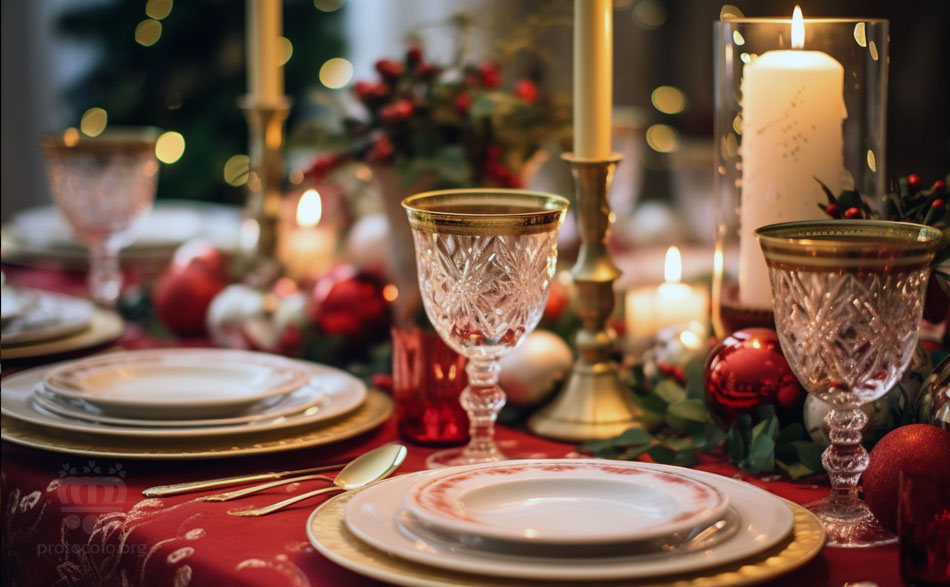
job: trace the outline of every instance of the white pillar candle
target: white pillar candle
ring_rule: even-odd
[[[819,179],[835,193],[840,189],[844,169],[842,124],[847,115],[844,100],[844,67],[824,52],[803,50],[804,28],[800,10],[797,6],[792,28],[792,50],[768,51],[744,67],[742,83],[742,140],[740,150],[742,161],[740,232],[739,299],[742,307],[767,309],[771,307],[770,287],[766,264],[753,233],[756,228],[772,223],[826,218],[817,205],[827,200],[815,179]]]
[[[574,75],[573,79],[574,93],[573,115],[574,119],[574,155],[583,158],[604,159],[610,156],[612,85],[612,0],[575,0],[574,43],[573,61]]]
[[[276,254],[284,269],[287,276],[297,281],[307,280],[326,272],[332,267],[337,241],[336,234],[331,228],[320,224],[322,213],[322,203],[319,193],[312,189],[306,191],[301,197],[296,208],[296,218],[292,226],[286,226],[279,234]]]
[[[652,336],[667,327],[699,322],[705,324],[708,314],[709,297],[705,288],[691,286],[680,282],[681,276],[681,259],[677,247],[669,247],[665,264],[665,282],[657,286],[644,287],[631,290],[626,297],[626,327],[629,340],[634,341]]]
[[[248,92],[254,104],[276,105],[283,96],[283,73],[280,61],[279,40],[282,34],[282,9],[281,0],[246,0],[246,59]]]

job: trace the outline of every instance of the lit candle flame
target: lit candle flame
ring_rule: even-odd
[[[665,257],[664,278],[667,283],[677,283],[681,281],[682,277],[682,264],[680,250],[675,246],[671,246],[668,250]]]
[[[804,39],[805,35],[804,30],[804,22],[802,12],[800,6],[796,5],[793,12],[791,31],[791,47],[794,49],[802,49],[804,45]]]
[[[298,225],[302,227],[314,227],[319,223],[322,217],[322,202],[319,193],[314,189],[309,189],[303,193],[299,201],[296,212],[296,220]]]

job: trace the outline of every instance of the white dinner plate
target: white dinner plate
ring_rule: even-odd
[[[418,481],[436,476],[438,472],[426,471],[385,480],[361,490],[350,498],[344,510],[344,519],[347,529],[368,545],[400,558],[433,567],[488,576],[556,581],[569,580],[637,579],[700,571],[746,558],[775,546],[788,536],[793,526],[793,512],[782,500],[765,491],[747,483],[700,471],[684,469],[680,473],[685,477],[706,483],[727,493],[740,519],[739,528],[735,535],[709,548],[695,552],[643,554],[605,557],[527,556],[514,543],[509,553],[479,550],[457,542],[413,538],[400,531],[398,516],[403,507],[403,495]],[[316,529],[308,525],[308,536],[317,548]],[[662,471],[673,467],[643,463],[649,468]]]
[[[33,388],[43,381],[44,374],[52,367],[41,367],[17,373],[0,381],[0,413],[14,419],[55,430],[101,435],[113,437],[158,438],[179,438],[213,437],[263,432],[302,426],[311,426],[351,412],[365,402],[367,391],[366,386],[357,378],[341,370],[318,364],[294,360],[296,364],[305,367],[326,395],[325,400],[313,408],[294,414],[234,425],[159,429],[115,426],[66,418],[44,410],[33,402]]]
[[[655,469],[636,462],[589,460],[566,460],[509,461],[449,469],[418,482],[404,497],[407,510],[426,524],[458,534],[468,534],[496,540],[519,541],[535,544],[598,544],[649,540],[710,524],[723,515],[729,503],[728,494],[708,484],[680,474],[680,468]]]
[[[89,327],[69,336],[19,345],[12,345],[6,344],[0,345],[0,357],[4,360],[18,360],[52,356],[102,346],[114,341],[120,337],[124,328],[124,323],[120,315],[112,311],[101,308],[95,308]]]
[[[63,397],[86,401],[111,416],[138,419],[202,419],[232,417],[238,415],[262,399],[291,392],[306,384],[310,376],[305,368],[287,358],[267,353],[227,349],[212,349],[175,348],[131,351],[93,356],[57,366],[49,370],[44,377],[44,385],[47,391]]]
[[[12,294],[13,298],[10,302],[14,307],[16,314],[4,320],[2,328],[2,342],[3,346],[30,344],[71,335],[88,328],[92,320],[95,308],[90,301],[77,297],[28,288],[4,288],[2,303],[5,307],[8,302],[8,296]]]
[[[315,408],[319,405],[326,395],[317,380],[285,395],[266,399],[250,407],[246,414],[230,418],[195,420],[178,419],[164,420],[131,419],[110,417],[94,406],[84,401],[56,396],[46,391],[42,383],[35,386],[33,400],[40,408],[63,417],[115,426],[127,426],[147,428],[176,428],[233,425],[287,416]]]

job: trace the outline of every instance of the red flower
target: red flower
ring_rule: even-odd
[[[393,146],[389,139],[386,135],[382,135],[375,140],[373,144],[367,152],[366,157],[366,161],[372,163],[384,163],[388,162],[392,159],[394,152]]]
[[[385,84],[376,82],[358,81],[353,86],[354,92],[358,99],[365,103],[370,103],[378,101],[387,97],[389,90]]]
[[[526,79],[522,79],[517,82],[514,88],[515,95],[526,102],[532,104],[536,102],[538,97],[538,90],[536,85],[532,80]]]
[[[454,104],[457,111],[461,114],[467,114],[473,101],[472,95],[468,92],[461,92],[454,98]]]
[[[420,46],[416,44],[412,44],[408,49],[406,53],[406,62],[410,65],[415,65],[420,63],[422,59],[422,50]]]
[[[330,155],[316,158],[309,168],[303,172],[305,179],[311,182],[317,182],[321,180],[325,177],[345,159],[340,155]]]
[[[418,77],[424,79],[430,79],[434,78],[439,74],[440,70],[439,68],[427,62],[421,62],[416,67],[415,72]]]
[[[404,69],[403,65],[396,61],[388,59],[382,59],[375,64],[375,68],[383,79],[388,82],[392,82],[404,73]]]
[[[479,66],[478,70],[481,78],[481,83],[484,88],[489,89],[495,89],[501,86],[501,77],[497,65],[491,62],[486,62]]]
[[[408,100],[403,99],[397,101],[382,108],[380,113],[382,121],[386,124],[395,124],[404,121],[411,117],[414,111],[414,105]]]

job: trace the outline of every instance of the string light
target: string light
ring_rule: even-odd
[[[645,137],[648,145],[656,151],[663,153],[669,153],[678,150],[680,143],[679,133],[671,126],[663,124],[656,124],[649,127],[645,133]]]
[[[171,12],[173,4],[173,0],[148,0],[145,9],[145,14],[149,17],[156,20],[161,20],[167,17]]]
[[[185,148],[185,139],[180,133],[173,131],[166,131],[158,137],[155,146],[155,154],[157,159],[163,163],[168,164],[172,164],[178,161],[183,155]]]
[[[85,111],[80,120],[80,129],[84,135],[95,137],[103,132],[107,124],[108,117],[107,112],[103,109],[96,106]]]
[[[353,67],[351,63],[345,59],[341,58],[332,58],[322,65],[319,72],[319,78],[322,84],[331,89],[338,89],[347,85],[351,80],[353,76]]]
[[[657,110],[666,114],[676,114],[681,112],[685,109],[687,102],[686,96],[682,90],[672,86],[659,86],[652,92],[651,97],[652,103]]]
[[[145,47],[149,47],[157,43],[161,36],[162,32],[162,24],[157,20],[147,19],[142,21],[136,26],[134,36],[136,42]]]

